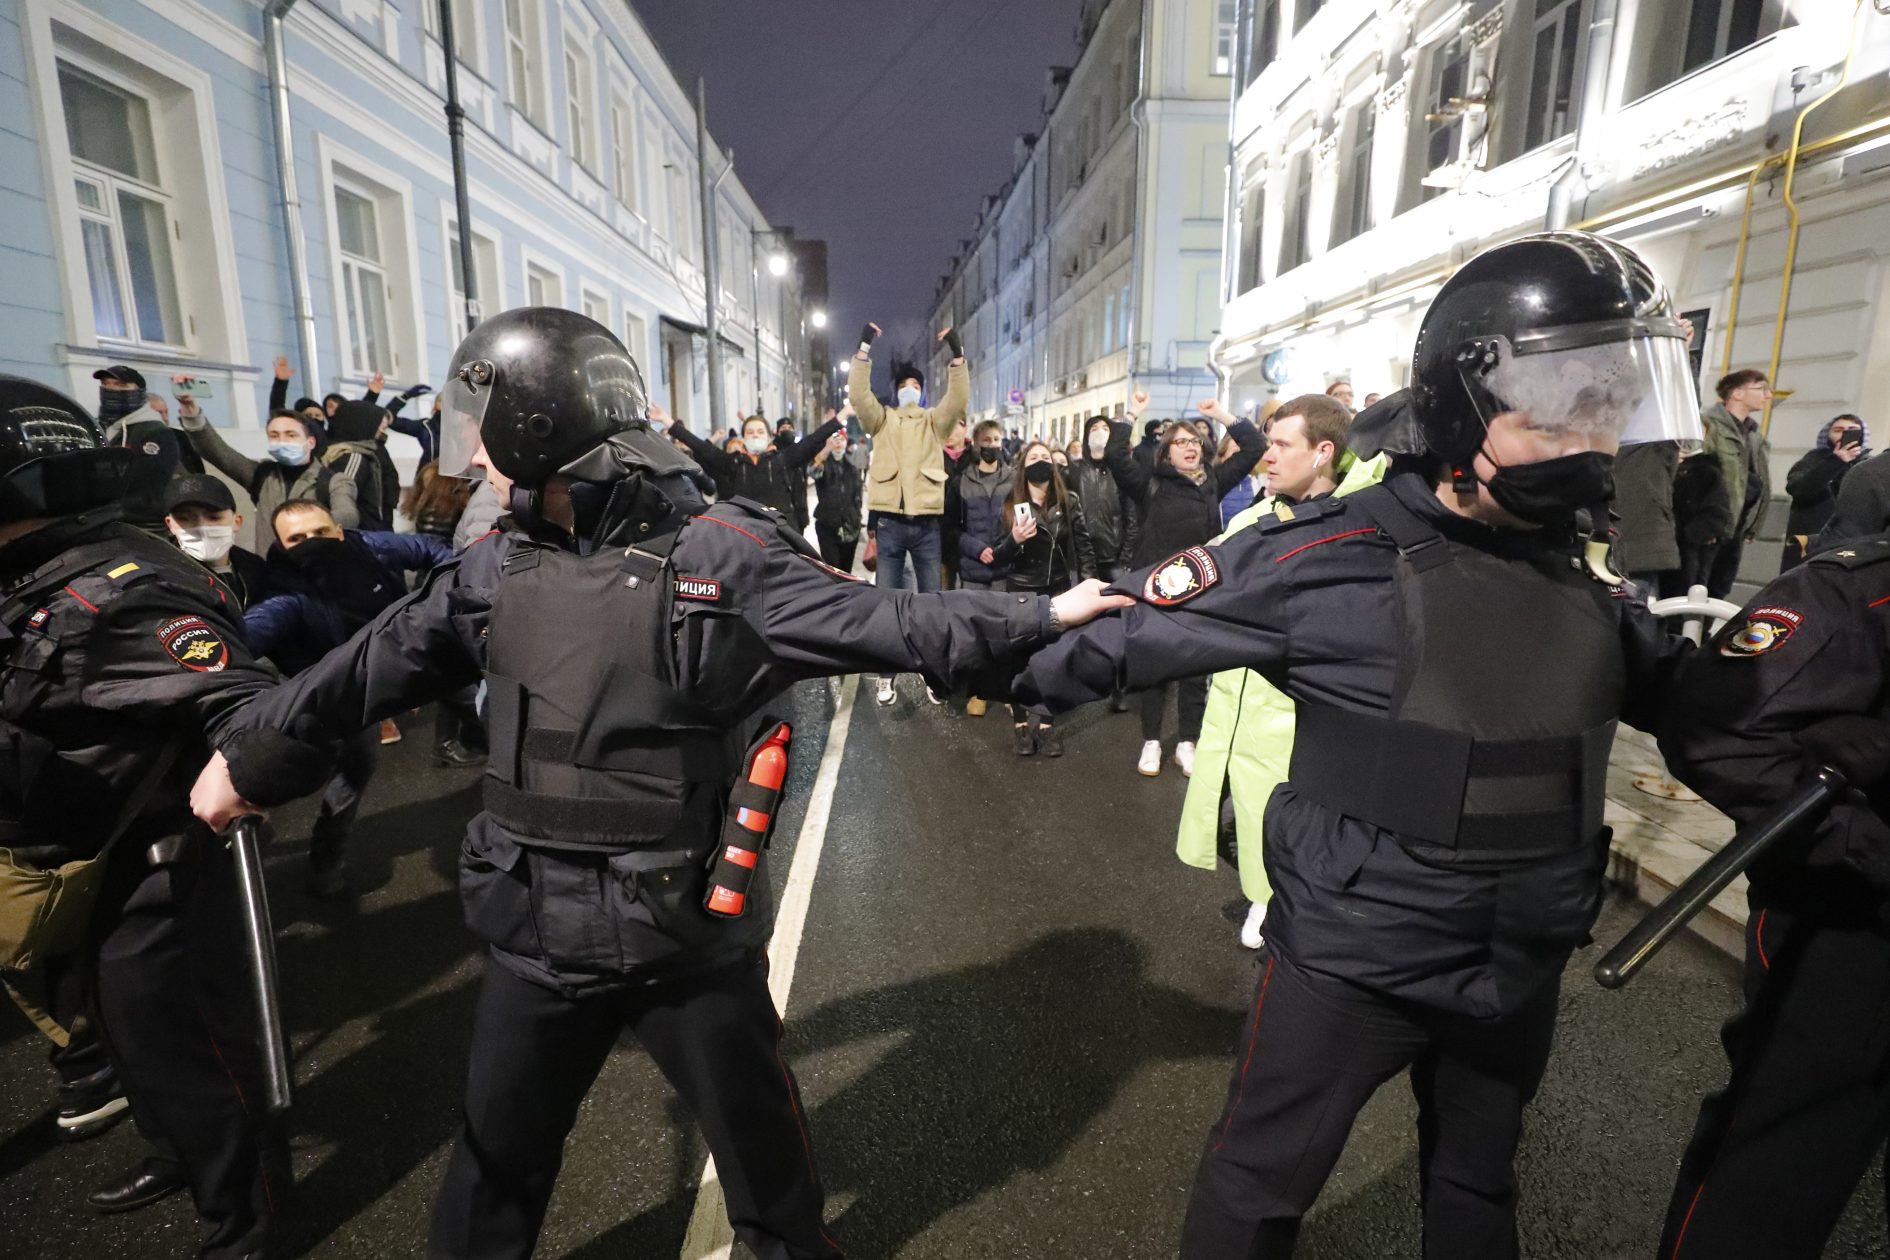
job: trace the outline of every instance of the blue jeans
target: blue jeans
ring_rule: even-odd
[[[941,557],[940,517],[934,516],[916,517],[882,513],[877,518],[878,561],[877,584],[890,589],[915,589],[923,593],[935,592],[939,586]],[[912,566],[912,580],[908,580],[906,565],[909,559]]]
[[[880,512],[876,517],[876,534],[878,553],[876,584],[888,589],[915,589],[923,594],[938,590],[941,570],[941,519],[937,516],[907,516]],[[913,568],[909,579],[906,566],[909,560]]]

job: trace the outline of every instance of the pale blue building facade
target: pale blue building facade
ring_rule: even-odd
[[[242,450],[259,451],[275,357],[285,355],[296,372],[288,395],[358,394],[377,371],[389,388],[438,382],[463,331],[453,189],[444,111],[445,66],[435,0],[300,0],[282,17],[294,200],[299,211],[311,355],[302,352],[261,0],[0,0],[0,369],[46,381],[93,401],[95,369],[122,362],[138,368],[155,391],[180,374],[207,383],[206,410]],[[613,329],[643,365],[653,396],[700,430],[726,427],[736,410],[799,415],[806,407],[807,319],[796,276],[762,265],[778,241],[732,170],[716,191],[727,416],[709,418],[695,104],[624,0],[454,0],[480,309],[548,303],[586,312]]]

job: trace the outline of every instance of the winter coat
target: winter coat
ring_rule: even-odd
[[[1125,502],[1105,459],[1093,459],[1086,455],[1072,462],[1067,477],[1069,487],[1082,504],[1099,574],[1104,570],[1120,570],[1129,567],[1133,539],[1130,508]]]
[[[1186,864],[1210,870],[1216,866],[1220,812],[1224,784],[1233,804],[1236,825],[1238,864],[1243,894],[1251,901],[1264,902],[1271,894],[1262,859],[1263,816],[1275,787],[1286,779],[1295,735],[1295,703],[1252,670],[1230,670],[1213,676],[1178,833],[1177,856]],[[1334,495],[1343,497],[1382,480],[1390,459],[1382,454],[1370,460],[1356,460],[1348,453],[1340,458],[1352,461]],[[1266,497],[1234,519],[1222,539],[1275,512],[1276,501]]]
[[[813,477],[817,499],[813,517],[815,524],[823,531],[830,532],[844,542],[857,540],[862,528],[862,497],[864,480],[862,472],[843,456],[830,456],[816,466]]]
[[[1224,527],[1231,527],[1233,519],[1264,498],[1264,478],[1251,473],[1242,479],[1222,497],[1220,508]]]
[[[959,545],[959,575],[961,581],[995,585],[1008,579],[1008,567],[995,555],[998,544],[1010,533],[1007,502],[1014,484],[1015,466],[1007,460],[988,473],[975,463],[962,474],[959,485],[960,518],[958,523]],[[994,563],[986,566],[979,557],[987,547],[994,551]]]
[[[1735,419],[1721,402],[1702,412],[1706,438],[1706,448],[1719,463],[1736,525],[1727,538],[1744,538],[1753,535],[1761,523],[1770,495],[1770,442],[1759,432],[1755,416],[1743,421]]]
[[[1791,503],[1786,533],[1805,539],[1820,533],[1835,512],[1842,483],[1852,468],[1865,462],[1865,458],[1849,461],[1841,459],[1827,444],[1808,451],[1789,469],[1785,485]]]
[[[360,399],[342,402],[330,420],[331,444],[318,456],[334,475],[329,487],[331,510],[344,529],[352,527],[342,517],[351,513],[362,531],[379,532],[391,529],[391,516],[387,511],[387,490],[382,461],[386,453],[377,436],[386,414],[385,409]],[[398,487],[393,489],[397,503]]]
[[[1196,482],[1166,463],[1150,472],[1130,451],[1131,425],[1114,423],[1105,458],[1124,498],[1134,503],[1140,516],[1131,568],[1147,567],[1188,547],[1204,544],[1221,532],[1220,499],[1257,466],[1265,449],[1265,438],[1253,423],[1243,420],[1228,428],[1240,448],[1234,456],[1219,465],[1207,465],[1204,481]]]
[[[476,486],[458,522],[453,539],[454,550],[463,550],[473,542],[494,530],[500,517],[508,510],[501,500],[496,489],[489,480],[481,480]]]
[[[681,439],[701,466],[715,480],[717,499],[724,502],[740,496],[776,509],[796,524],[802,517],[795,509],[796,499],[805,502],[806,466],[835,433],[841,431],[841,423],[836,419],[825,424],[806,437],[781,447],[771,447],[758,456],[731,453],[675,424],[670,427],[670,436]]]
[[[1009,571],[1009,589],[1058,592],[1096,575],[1095,555],[1080,499],[1067,495],[1064,506],[1039,511],[1032,505],[1039,526],[1035,535],[1019,544],[1007,526],[1001,540],[993,547],[994,559]]]
[[[273,517],[276,509],[289,500],[312,500],[328,507],[344,530],[357,526],[357,519],[343,520],[330,499],[331,470],[314,457],[301,466],[284,465],[271,458],[251,459],[234,450],[201,411],[194,417],[179,417],[179,425],[197,456],[246,489],[256,509],[255,536],[265,551],[273,537]]]
[[[964,471],[976,462],[977,455],[975,446],[968,444],[954,457],[949,450],[942,451],[943,465],[946,474],[945,493],[945,508],[941,521],[941,554],[945,568],[956,570],[959,554],[957,532],[957,523],[962,515],[959,501],[959,481]]]
[[[962,362],[949,367],[946,393],[935,407],[909,406],[885,407],[871,391],[871,362],[856,356],[852,361],[847,394],[865,432],[873,437],[866,506],[869,510],[915,516],[942,516],[945,510],[944,439],[966,415],[969,398],[969,372]]]
[[[182,472],[203,473],[203,464],[196,451],[178,439],[178,433],[148,404],[104,428],[105,445],[130,449],[137,455],[121,503],[125,522],[156,534],[164,534],[166,488],[171,480]]]
[[[386,608],[408,595],[404,571],[424,572],[455,558],[447,543],[428,535],[352,530],[341,539],[305,541],[292,551],[278,544],[270,549],[269,562],[280,592],[245,609],[245,637],[253,653],[272,658],[286,673],[298,673],[344,642]],[[310,566],[299,562],[294,552],[322,546],[320,563]]]
[[[1681,461],[1673,483],[1673,507],[1678,543],[1685,547],[1696,547],[1732,539],[1735,518],[1724,479],[1722,466],[1712,453],[1704,451]]]
[[[1676,442],[1652,442],[1625,447],[1615,456],[1613,471],[1615,490],[1613,501],[1616,536],[1613,546],[1613,561],[1616,571],[1633,575],[1654,574],[1678,569],[1681,563],[1677,539],[1673,485],[1680,456]]]
[[[1890,450],[1855,462],[1839,489],[1834,510],[1810,550],[1816,553],[1844,541],[1865,537],[1890,530]]]

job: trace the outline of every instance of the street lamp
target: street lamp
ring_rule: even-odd
[[[818,330],[827,328],[828,319],[825,310],[817,309],[812,312],[810,317],[813,327]]]
[[[787,255],[780,251],[775,251],[768,257],[768,266],[770,274],[777,278],[785,276],[789,268],[789,260]]]
[[[759,391],[762,369],[760,281],[761,268],[760,247],[764,238],[770,239],[774,244],[766,260],[769,274],[778,279],[786,277],[791,269],[791,259],[781,243],[788,234],[782,230],[770,228],[751,229],[751,265],[754,303],[753,314],[756,383]],[[786,366],[787,294],[784,285],[779,287],[778,328],[782,344],[784,366],[782,384],[784,399],[788,388]]]

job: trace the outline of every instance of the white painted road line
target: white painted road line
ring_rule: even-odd
[[[841,680],[840,695],[776,915],[776,926],[769,945],[770,987],[776,1009],[785,1017],[816,873],[824,843],[858,687],[858,677],[850,674]],[[705,1165],[699,1192],[683,1245],[681,1260],[728,1260],[734,1239],[712,1158]]]

